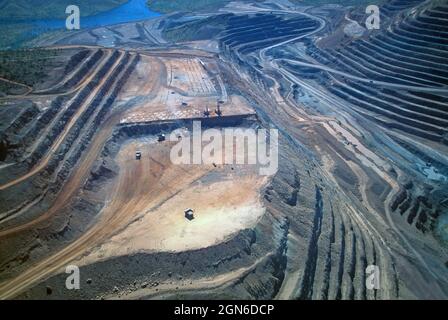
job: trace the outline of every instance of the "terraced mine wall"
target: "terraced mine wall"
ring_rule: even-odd
[[[30,102],[26,103],[25,101],[23,108],[24,109],[19,115],[1,134],[1,140],[6,142],[8,146],[4,159],[1,161],[13,161],[15,157],[14,154],[16,149],[20,148],[21,144],[19,138],[17,137],[23,129],[23,128],[27,127],[30,122],[38,115],[40,111],[38,107],[34,103]]]
[[[79,84],[86,74],[88,74],[91,69],[97,64],[104,55],[104,51],[100,50],[97,50],[88,60],[83,63],[82,67],[78,70],[74,76],[70,78],[70,79],[55,90],[50,91],[49,93],[62,92],[66,91],[73,87],[74,87]]]
[[[223,286],[201,290],[182,288],[150,293],[147,297],[180,298],[240,298],[257,299],[280,297],[327,299],[381,299],[398,297],[399,284],[392,258],[384,247],[358,219],[344,204],[348,202],[333,190],[324,186],[331,184],[321,176],[318,168],[301,148],[288,139],[281,141],[279,172],[262,193],[267,212],[255,228],[240,232],[227,242],[210,248],[175,254],[160,253],[148,254],[143,253],[111,259],[83,267],[81,271],[93,279],[100,279],[92,283],[91,292],[73,292],[72,298],[98,298],[115,292],[115,285],[119,291],[131,293],[145,287],[158,287],[160,283],[174,279],[190,279],[194,281],[208,275],[214,266],[214,274],[231,271],[246,266],[249,271]],[[164,124],[152,126],[146,124],[124,125],[105,148],[103,157],[109,157],[119,151],[120,140],[157,134],[186,124]],[[377,293],[365,290],[365,269],[370,263],[384,266],[385,289]],[[31,290],[27,295],[43,297],[45,285],[53,287],[55,299],[66,294],[59,284],[65,275],[61,274]],[[106,173],[110,176],[114,169],[107,160],[98,163],[96,178]],[[118,275],[126,264],[133,266],[131,273]],[[302,278],[296,278],[295,274],[307,274]],[[92,180],[92,190],[97,188]]]
[[[25,127],[29,130],[25,130],[21,135],[21,149],[16,152],[15,157],[19,159],[19,157],[25,155],[26,151],[38,137],[40,135],[41,135],[49,123],[56,117],[58,113],[66,102],[68,98],[63,96],[59,96],[54,100],[53,100],[48,109],[41,115],[37,119],[32,125]],[[28,165],[32,165],[31,161]]]
[[[29,154],[28,149],[32,147],[33,142],[37,139],[39,135],[43,133],[48,124],[58,113],[66,99],[63,97],[59,97],[53,100],[47,110],[42,113],[40,111],[36,106],[32,107],[33,110],[26,109],[3,133],[3,140],[6,141],[7,147],[4,162],[13,162],[15,165],[8,166],[8,170],[3,170],[0,176],[0,183],[4,184],[18,176],[26,174],[30,169],[32,165],[30,159],[28,158]]]
[[[109,114],[117,96],[138,63],[140,56],[127,54],[108,80],[95,99],[86,111],[85,115],[75,125],[44,171],[31,178],[0,193],[1,204],[11,204],[11,209],[2,207],[2,219],[13,215],[30,203],[35,203],[26,213],[2,224],[0,230],[24,223],[37,217],[50,208],[54,200],[61,190],[82,158],[82,154],[89,146],[95,134],[101,127]],[[102,208],[103,203],[77,196],[73,198],[73,203],[55,213],[54,219],[48,222],[43,222],[43,228],[35,228],[33,232],[22,232],[3,237],[0,246],[0,281],[19,273],[23,268],[21,263],[44,257],[57,249],[62,249],[65,243],[78,237],[87,230],[92,220]],[[17,192],[24,189],[26,192],[15,194],[11,192],[12,188]],[[3,214],[9,210],[8,215]],[[8,195],[13,195],[9,200]]]
[[[80,105],[85,102],[87,97],[98,84],[104,77],[111,67],[117,60],[119,57],[119,53],[116,51],[107,62],[100,70],[96,75],[93,81],[89,82],[86,86],[77,96],[74,100],[60,117],[58,123],[54,125],[50,132],[45,141],[41,142],[35,151],[31,156],[30,165],[35,165],[48,151],[49,147],[54,143],[56,139],[61,133],[64,129],[65,125],[60,125],[60,123],[67,124],[73,116],[77,110]]]
[[[249,299],[290,298],[343,299],[381,299],[398,297],[398,280],[391,256],[381,242],[377,240],[368,227],[359,221],[358,213],[354,214],[344,205],[351,200],[342,198],[320,172],[318,167],[303,148],[292,139],[281,137],[280,148],[279,171],[262,193],[266,213],[254,228],[243,230],[232,236],[228,241],[209,248],[179,253],[140,253],[129,256],[114,258],[81,267],[81,275],[94,281],[82,290],[67,292],[64,286],[66,277],[64,273],[54,276],[26,292],[18,298],[102,298],[117,291],[131,293],[147,287],[155,289],[146,297],[188,299],[194,298]],[[58,215],[52,224],[39,231],[39,239],[45,239],[45,249],[37,240],[27,239],[28,243],[36,243],[36,249],[21,253],[19,257],[33,260],[33,250],[55,250],[61,247],[61,242],[69,241],[81,233],[83,227],[98,214],[103,204],[79,196],[67,211]],[[125,140],[159,133],[186,126],[193,120],[151,124],[129,124],[120,126],[108,142],[93,169],[91,177],[85,185],[85,190],[97,190],[106,180],[114,177],[117,169],[112,159]],[[156,291],[160,284],[181,279],[201,284],[201,279],[220,274],[229,275],[229,280],[225,285],[205,286],[200,290],[181,286],[167,290]],[[370,292],[365,289],[365,267],[370,264],[381,265],[384,289],[377,293]],[[234,118],[228,126],[257,125],[257,121]],[[222,126],[222,117],[202,126]],[[7,274],[7,265],[1,265],[0,275]],[[46,286],[52,287],[52,295],[46,296]],[[237,275],[231,273],[245,267],[244,273]],[[14,260],[8,259],[9,266],[14,265]],[[297,274],[307,274],[302,279]]]
[[[178,253],[140,253],[110,259],[81,267],[82,277],[93,279],[92,283],[80,290],[67,292],[64,286],[66,273],[54,276],[23,294],[18,298],[50,298],[86,299],[107,297],[117,292],[132,293],[145,288],[154,288],[144,297],[187,299],[199,298],[218,299],[267,299],[284,297],[334,299],[378,299],[398,296],[398,283],[390,257],[380,243],[351,215],[338,195],[323,187],[325,183],[312,161],[302,154],[297,153],[296,147],[282,141],[280,156],[279,171],[268,186],[263,190],[263,201],[267,211],[255,227],[238,232],[225,242],[208,248]],[[124,126],[118,129],[106,146],[91,179],[85,187],[93,187],[96,179],[104,179],[103,174],[112,178],[116,169],[110,160],[118,150],[123,140],[160,133],[168,124],[150,126],[142,124]],[[376,294],[365,290],[365,267],[370,264],[379,264],[383,266],[383,275],[387,287]],[[201,280],[218,274],[228,275],[229,281],[222,285],[200,287]],[[166,290],[156,290],[162,284],[185,279],[186,285]],[[46,296],[46,286],[52,287],[52,295]],[[191,282],[195,284],[196,290],[187,285]],[[232,275],[237,269],[245,272]],[[169,123],[170,130],[178,125]],[[296,277],[295,274],[305,274],[305,277]],[[88,208],[94,207],[91,203]]]
[[[192,119],[184,121],[171,121],[146,124],[134,124],[117,127],[103,149],[101,156],[95,163],[88,178],[79,194],[68,207],[56,213],[52,220],[47,222],[43,228],[35,232],[2,238],[0,257],[0,280],[20,272],[20,267],[11,268],[17,260],[26,260],[35,258],[32,252],[37,251],[41,257],[63,246],[67,242],[72,240],[81,235],[100,212],[103,207],[104,203],[83,197],[84,191],[99,190],[107,180],[113,178],[118,170],[112,160],[124,141],[150,135],[154,135],[184,127],[191,127]],[[80,134],[82,138],[75,143],[78,147],[66,154],[60,162],[59,166],[55,165],[45,170],[52,170],[56,176],[44,194],[40,203],[45,204],[37,206],[40,210],[27,212],[27,218],[37,217],[63,185],[75,164],[79,161],[78,156],[89,142],[89,134],[93,134],[97,127],[91,124],[88,133]],[[203,127],[242,126],[251,126],[256,125],[257,121],[255,114],[240,116],[232,116],[213,119],[205,119],[202,123]],[[124,78],[135,66],[138,62],[140,56],[135,56],[124,72]],[[9,248],[27,248],[18,252]],[[35,246],[23,246],[24,242],[28,244],[34,242]],[[115,93],[110,93],[109,99],[113,97]],[[118,85],[115,92],[119,92]],[[103,105],[107,107],[107,100]]]
[[[273,44],[282,42],[286,40],[294,38],[313,30],[318,27],[318,23],[313,20],[299,16],[285,18],[278,15],[264,14],[256,14],[253,16],[243,15],[230,17],[225,32],[225,36],[220,38],[220,48],[224,51],[232,51],[244,55],[251,53],[263,48],[268,47]]]
[[[400,215],[407,223],[423,233],[434,232],[437,226],[438,220],[440,216],[448,211],[444,204],[447,194],[445,189],[436,189],[422,183],[416,179],[409,179],[402,182],[400,186],[400,191],[398,192],[390,206],[391,210],[397,215]]]
[[[251,55],[256,53],[263,48],[295,38],[317,29],[319,25],[317,21],[301,16],[287,17],[271,14],[256,14],[252,16],[246,15],[235,15],[228,18],[227,25],[224,35],[219,40],[219,45],[221,54],[234,63],[243,68],[257,81],[265,81],[266,77],[254,66],[259,66],[257,60]]]
[[[443,117],[437,118],[433,118],[429,116],[431,110],[428,112],[425,110],[418,112],[419,107],[408,103],[407,108],[399,107],[406,104],[402,100],[396,103],[394,103],[399,93],[387,94],[383,100],[375,98],[376,92],[370,89],[372,86],[357,84],[347,79],[346,83],[350,85],[341,87],[335,86],[329,87],[330,92],[360,108],[359,112],[365,117],[379,123],[388,128],[396,129],[440,143],[447,144],[446,131],[447,122]],[[392,120],[392,121],[363,112],[362,109],[378,114],[382,115]],[[321,75],[323,83],[325,78],[330,83],[330,79]],[[303,76],[302,72],[296,70],[294,73]],[[440,109],[435,109],[434,113],[440,114]],[[381,92],[389,92],[386,89]]]
[[[447,111],[448,97],[435,91],[448,84],[448,72],[442,66],[448,65],[448,46],[446,42],[448,30],[444,22],[448,17],[448,10],[446,5],[438,7],[436,2],[426,3],[391,25],[389,30],[372,35],[367,39],[357,40],[339,49],[322,49],[308,42],[307,53],[322,64],[360,78],[371,79],[370,83],[364,82],[334,74],[329,78],[328,74],[317,73],[315,78],[331,92],[352,104],[359,113],[389,128],[395,129],[447,145],[448,115]],[[375,80],[404,86],[397,89],[374,83]],[[307,72],[297,67],[289,66],[290,70],[301,76]],[[412,88],[417,86],[429,89],[424,92]],[[381,117],[374,117],[375,113]]]
[[[341,101],[349,102],[348,106],[358,115],[387,128],[392,140],[415,156],[415,162],[398,164],[401,170],[407,173],[408,179],[397,177],[401,188],[390,207],[398,222],[402,218],[404,230],[409,230],[408,225],[425,234],[435,231],[440,216],[447,212],[443,202],[447,195],[446,191],[448,167],[447,162],[443,157],[444,146],[438,144],[447,145],[448,123],[446,84],[448,84],[448,72],[445,68],[448,64],[448,48],[446,40],[448,36],[448,29],[445,22],[448,17],[448,6],[446,1],[427,1],[418,6],[416,1],[392,1],[384,6],[387,10],[381,10],[386,19],[381,32],[375,32],[366,37],[332,48],[309,39],[305,41],[308,55],[315,59],[315,65],[323,66],[345,74],[328,71],[328,69],[294,64],[294,60],[301,63],[307,61],[293,58],[291,52],[279,53],[289,61],[282,61],[282,66],[299,78],[314,80]],[[435,179],[429,172],[435,169]],[[422,167],[417,168],[416,163],[423,163]],[[412,169],[422,173],[417,175]],[[415,137],[419,143],[414,143]]]
[[[33,122],[28,125],[23,126],[21,134],[17,136],[19,148],[12,154],[13,159],[18,160],[16,164],[8,168],[8,171],[1,175],[1,182],[4,183],[16,176],[23,175],[30,170],[44,157],[70,120],[80,106],[105,75],[110,68],[118,58],[119,54],[115,52],[95,76],[71,101],[66,97],[61,96],[55,99],[47,110]],[[69,103],[67,107],[62,106]],[[88,72],[87,68],[84,72]]]
[[[91,140],[107,114],[121,89],[138,63],[140,58],[138,55],[132,58],[132,60],[129,64],[131,58],[129,54],[127,54],[118,68],[114,72],[103,87],[102,87],[98,97],[93,102],[80,120],[83,123],[89,123],[87,129],[80,135],[82,127],[77,127],[77,131],[71,133],[67,138],[68,141],[73,141],[72,143],[74,150],[71,154],[66,153],[62,166],[59,166],[56,181],[57,181],[56,185],[63,183],[70,173],[71,168],[76,164]],[[116,79],[120,77],[121,73],[121,80],[116,83]],[[94,116],[90,123],[88,121],[89,118],[92,118],[92,114]],[[65,152],[62,149],[60,154]],[[64,150],[69,147],[64,146]],[[111,89],[115,82],[115,86]]]
[[[80,268],[84,279],[94,279],[91,284],[82,284],[83,290],[67,292],[64,285],[67,274],[63,273],[52,277],[23,294],[19,298],[102,298],[122,292],[131,293],[150,287],[155,289],[145,297],[185,299],[199,298],[242,299],[267,299],[272,298],[305,299],[394,299],[403,297],[420,298],[446,297],[446,284],[430,284],[431,290],[422,290],[427,282],[428,270],[418,263],[402,246],[390,225],[378,222],[366,209],[329,179],[327,174],[299,141],[291,136],[287,128],[281,128],[279,170],[262,192],[266,213],[255,227],[241,231],[225,242],[210,248],[179,253],[140,253],[106,260]],[[17,261],[33,261],[39,252],[49,252],[61,247],[61,242],[68,242],[75,238],[98,213],[103,203],[83,196],[81,192],[69,209],[57,215],[51,224],[36,229],[35,233],[20,239],[8,239],[7,247],[22,248],[21,243],[32,244],[31,249],[8,255],[3,250],[0,260],[8,262],[0,266],[0,278],[20,271]],[[117,169],[112,160],[123,141],[171,130],[188,124],[176,121],[167,123],[121,125],[108,142],[93,169],[83,191],[96,190],[107,179],[114,177]],[[430,204],[435,202],[419,184],[400,180],[403,186],[396,200],[391,203],[392,210],[425,233],[436,208]],[[366,275],[365,270],[368,265],[381,265],[381,290],[367,290],[365,285]],[[405,91],[396,93],[422,101],[440,102],[444,106],[443,97],[439,95]],[[413,73],[399,79],[390,74],[386,75],[388,80],[403,83],[417,82],[422,85],[436,84],[435,79],[417,79],[417,74]],[[339,91],[355,95],[362,88],[359,83],[336,77],[339,82],[336,86]],[[213,286],[203,284],[202,279],[222,275],[228,279],[226,283]],[[256,69],[241,59],[236,61],[254,75],[254,81],[265,81],[258,77]],[[185,280],[186,286],[156,291],[163,284]],[[313,72],[309,69],[289,67],[298,74],[319,77],[319,72]],[[384,99],[399,99],[382,87],[377,95]],[[276,122],[275,111],[265,108],[263,112]],[[437,108],[429,108],[440,122],[444,119]],[[427,118],[414,119],[426,124],[429,113],[420,112]],[[397,116],[406,116],[405,110],[397,109]],[[46,286],[52,287],[53,295],[47,296]],[[373,119],[380,118],[369,114],[365,110],[363,114]],[[394,1],[398,8],[406,1]],[[350,59],[342,61],[350,68]],[[318,78],[325,84],[329,78]],[[400,10],[391,5],[390,11]],[[189,287],[190,280],[196,288]],[[367,88],[372,90],[376,86],[372,85]],[[263,116],[259,120],[263,126]]]
[[[285,273],[284,282],[276,295],[277,298],[328,299],[380,299],[395,298],[399,296],[399,282],[393,259],[381,242],[372,234],[370,228],[361,223],[344,204],[350,202],[329,186],[333,184],[325,178],[312,160],[313,156],[292,138],[288,138],[288,129],[282,132],[284,140],[279,144],[287,147],[279,152],[282,157],[279,164],[280,171],[275,177],[264,193],[265,204],[270,210],[284,214],[288,224],[288,230]],[[250,75],[252,81],[264,88],[269,88],[269,80],[257,70],[258,62],[249,55],[244,57],[235,50],[222,46],[224,57],[236,64]],[[371,264],[385,266],[387,282],[381,292],[368,291],[365,287],[365,268]],[[313,77],[309,69],[299,75]],[[263,114],[272,112],[264,109],[259,111]],[[301,154],[301,159],[297,158],[297,154]],[[303,39],[305,46],[308,40]],[[298,257],[305,257],[301,261]]]
[[[119,257],[81,267],[82,276],[95,279],[87,289],[76,292],[65,292],[59,283],[64,274],[52,277],[19,297],[36,298],[40,297],[53,298],[98,298],[104,295],[114,293],[117,289],[131,292],[144,287],[157,287],[160,283],[172,280],[187,279],[191,281],[199,281],[205,277],[240,269],[247,268],[240,279],[236,278],[231,288],[216,288],[198,293],[184,289],[173,289],[173,292],[164,292],[164,294],[174,294],[178,297],[200,297],[206,295],[216,298],[223,297],[269,298],[275,296],[282,283],[286,261],[285,257],[288,225],[286,220],[267,212],[257,227],[253,229],[242,230],[223,243],[208,248],[178,253],[140,253],[124,257]],[[116,129],[114,134],[105,146],[101,157],[92,171],[92,175],[85,186],[86,190],[96,189],[108,179],[114,177],[117,169],[111,161],[124,141],[150,135],[154,135],[184,127],[191,127],[192,119],[176,121],[165,121],[150,123],[122,125]],[[245,115],[208,119],[202,119],[202,127],[249,126],[257,125],[256,115]],[[76,216],[78,210],[90,211],[99,206],[80,198],[73,206]],[[134,266],[124,274],[119,270],[124,270],[126,264]],[[52,296],[46,296],[46,287],[52,287]],[[66,230],[61,239],[65,239],[72,231]],[[256,264],[252,267],[252,263],[259,260]]]
[[[411,181],[401,187],[400,191],[395,198],[391,206],[392,211],[402,216],[408,224],[414,226],[423,233],[435,230],[437,219],[441,214],[443,209],[438,203],[439,199],[427,194]]]
[[[65,68],[64,70],[64,74],[69,74],[75,70],[78,66],[85,62],[84,59],[86,59],[91,51],[88,49],[84,49],[72,56],[69,62]]]
[[[130,54],[126,54],[121,62],[100,90],[92,102],[86,109],[70,130],[62,143],[54,153],[45,169],[34,176],[21,183],[0,192],[0,197],[2,204],[2,212],[9,212],[10,216],[32,201],[40,197],[48,204],[38,209],[28,217],[36,216],[39,212],[47,207],[56,196],[75,165],[79,162],[82,153],[88,146],[95,133],[103,122],[118,94],[138,62],[139,56],[137,55],[131,58]],[[35,164],[45,155],[54,139],[62,132],[61,121],[58,121],[59,127],[55,126],[50,132],[49,137],[42,142],[39,147],[32,155],[31,162]],[[67,123],[75,112],[78,106],[83,102],[90,91],[95,87],[95,83],[90,83],[70,105],[61,116]],[[107,64],[109,68],[118,59],[118,53]],[[106,65],[104,70],[99,72],[99,77],[104,76],[107,71]]]

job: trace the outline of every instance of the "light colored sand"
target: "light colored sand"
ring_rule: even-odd
[[[198,58],[194,59],[167,59],[165,62],[167,69],[167,82],[168,86],[177,88],[185,92],[190,96],[203,96],[216,95],[216,90],[205,68],[205,63]]]
[[[124,211],[129,205],[134,212],[128,221],[115,230],[115,234],[99,245],[78,263],[85,264],[106,258],[144,251],[158,252],[163,251],[177,252],[208,247],[224,241],[237,232],[243,229],[253,227],[265,212],[259,194],[261,189],[267,182],[267,178],[249,172],[241,174],[224,167],[202,166],[170,166],[157,168],[157,163],[165,163],[166,152],[170,149],[157,144],[139,141],[131,143],[123,148],[119,155],[119,162],[121,167],[119,181],[123,190],[117,190],[117,194],[125,195],[130,191],[125,189],[133,185],[139,186],[139,198],[128,197],[128,206],[117,208]],[[162,201],[158,201],[153,197],[154,185],[145,181],[152,181],[154,176],[157,176],[157,184],[167,195]],[[195,210],[195,220],[189,221],[184,216],[184,211],[187,207]],[[132,159],[134,150],[141,150],[143,163]],[[149,153],[153,159],[151,163],[145,164],[145,158]],[[207,178],[207,174],[213,171],[213,178]],[[127,173],[140,172],[135,177]],[[139,202],[135,207],[132,202]],[[146,200],[143,194],[147,194]],[[109,210],[106,206],[105,211]]]
[[[208,107],[211,117],[216,117],[217,102],[221,99],[225,101],[221,106],[222,116],[252,114],[255,112],[243,97],[235,95],[228,97],[225,91],[222,97],[218,94],[208,74],[201,63],[201,59],[158,58],[142,56],[138,68],[138,72],[131,77],[125,91],[126,95],[121,96],[122,99],[128,99],[132,97],[141,97],[141,101],[136,101],[135,106],[121,119],[120,123],[138,123],[164,120],[198,118],[204,116],[204,112]],[[213,65],[204,64],[213,75],[219,70]]]

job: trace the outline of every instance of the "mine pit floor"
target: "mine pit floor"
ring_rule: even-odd
[[[80,264],[92,263],[103,258],[130,254],[143,251],[148,252],[159,252],[164,251],[177,252],[208,247],[224,241],[238,231],[253,227],[265,212],[259,195],[261,189],[267,182],[267,178],[257,175],[256,171],[246,168],[239,169],[235,166],[171,165],[169,157],[171,142],[158,143],[154,142],[150,143],[147,139],[129,141],[121,149],[117,157],[117,162],[120,168],[119,175],[115,182],[115,190],[104,210],[103,217],[123,215],[120,224],[109,230],[114,235],[97,246],[86,256],[81,259]],[[190,221],[183,216],[185,208],[193,208],[195,218]],[[141,160],[136,160],[134,154],[137,149],[143,154]],[[103,226],[108,229],[106,218]]]

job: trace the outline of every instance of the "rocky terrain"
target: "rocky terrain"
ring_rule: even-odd
[[[303,6],[285,1],[231,3],[215,12],[169,14],[149,20],[50,35],[37,41],[41,50],[52,50],[38,80],[25,76],[19,67],[8,63],[8,78],[0,78],[0,288],[1,299],[426,299],[446,299],[448,295],[448,188],[448,46],[448,2],[444,0],[420,1],[390,0],[380,7],[380,30],[365,29],[365,7],[332,5]],[[173,141],[159,139],[177,129],[190,132],[198,119],[204,128],[277,129],[279,133],[279,171],[271,178],[258,175],[258,165],[173,165],[169,156]],[[80,267],[81,290],[66,290],[66,266],[76,265]],[[368,289],[366,267],[376,265],[381,272],[379,289]],[[194,208],[198,217],[189,222],[183,215],[186,208]],[[138,150],[142,155],[141,161],[134,159]]]

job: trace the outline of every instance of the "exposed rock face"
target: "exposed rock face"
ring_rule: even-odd
[[[214,58],[227,91],[243,96],[256,109],[257,115],[220,117],[203,119],[203,127],[223,128],[228,126],[274,128],[280,130],[279,169],[262,190],[261,199],[266,212],[254,225],[234,233],[221,242],[205,248],[176,252],[150,250],[104,257],[80,266],[82,289],[70,291],[65,288],[66,273],[58,269],[21,291],[17,298],[86,299],[118,298],[141,299],[357,299],[446,298],[448,294],[448,276],[446,243],[447,187],[447,96],[448,72],[439,66],[448,66],[446,38],[448,29],[442,22],[448,18],[447,0],[425,2],[396,0],[382,7],[383,30],[366,32],[362,27],[363,12],[339,7],[321,7],[308,10],[305,14],[277,8],[260,13],[240,12],[211,15],[203,19],[180,14],[162,20],[158,33],[179,37],[179,29],[189,35],[199,27],[198,39],[212,38],[221,52]],[[140,54],[103,49],[75,54],[66,68],[75,75],[50,92],[64,91],[77,85],[86,73],[83,66],[98,67],[91,83],[79,92],[54,100],[43,113],[30,103],[5,131],[0,140],[0,158],[22,160],[12,166],[9,174],[0,175],[3,184],[31,168],[43,158],[92,91],[101,85],[41,172],[0,192],[1,210],[0,222],[6,220],[1,229],[0,280],[6,282],[24,272],[31,265],[62,250],[87,233],[102,216],[103,210],[112,200],[104,196],[120,174],[117,156],[122,145],[136,139],[155,139],[161,133],[191,126],[191,120],[171,120],[148,123],[106,125],[110,109],[140,59]],[[10,228],[20,227],[50,209],[60,188],[71,184],[73,168],[80,164],[89,164],[82,177],[81,188],[74,190],[49,221],[40,222],[31,232],[7,233]],[[143,22],[128,27],[139,35],[126,45],[137,46],[152,36]],[[205,52],[181,52],[186,46],[166,51],[159,59],[178,58]],[[373,266],[380,270],[379,289],[371,289],[366,284],[371,275],[366,271]],[[97,154],[88,162],[84,157],[90,145],[96,146]],[[117,230],[108,235],[107,242],[125,226],[117,224]],[[344,28],[346,15],[354,21],[349,29]],[[203,28],[208,22],[215,22],[219,27]],[[83,39],[87,34],[79,33],[70,40]],[[30,138],[20,135],[25,125]],[[155,94],[141,98],[146,102],[154,98]],[[165,71],[159,71],[161,79],[167,76]],[[162,55],[160,51],[148,51],[154,55]]]
[[[364,28],[355,21],[354,21],[352,22],[351,22],[344,27],[344,32],[348,37],[359,38],[363,36],[367,30]]]

